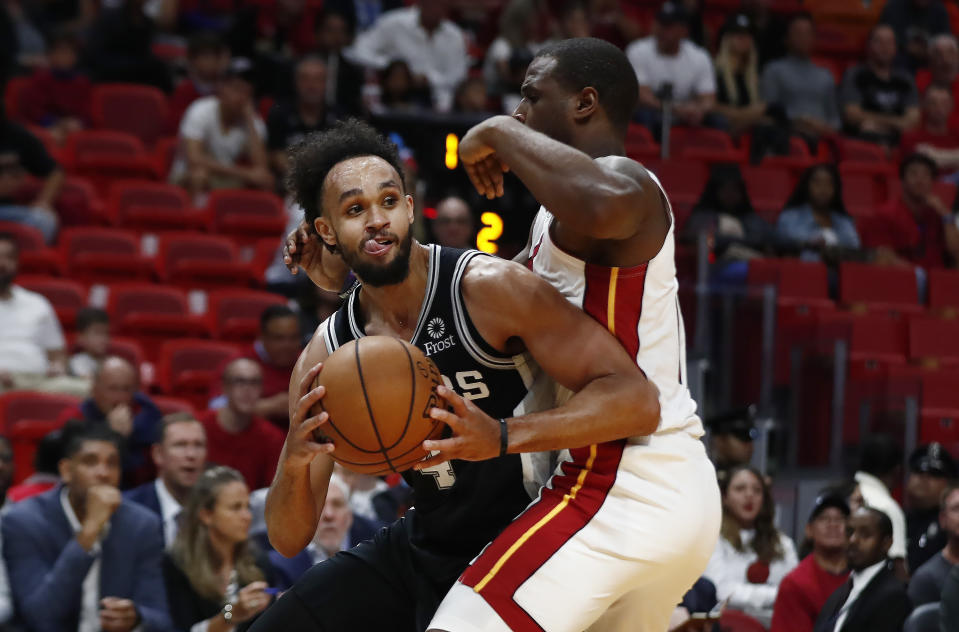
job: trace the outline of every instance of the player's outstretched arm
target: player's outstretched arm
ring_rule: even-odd
[[[623,240],[638,234],[650,216],[661,226],[664,213],[660,192],[641,165],[623,156],[608,156],[595,160],[583,152],[531,129],[512,117],[503,115],[492,117],[473,127],[462,139],[459,149],[464,167],[480,194],[491,198],[502,194],[503,171],[509,170],[516,174],[539,202],[565,224],[578,233],[597,239]]]
[[[322,367],[321,362],[326,359],[326,349],[321,336],[317,336],[302,353],[293,371],[290,387],[290,427],[280,457],[275,476],[266,499],[265,516],[271,545],[284,556],[291,557],[302,551],[313,538],[325,500],[327,488],[333,468],[333,461],[328,455],[332,450],[332,444],[321,444],[313,441],[313,431],[328,419],[327,413],[311,416],[310,411],[325,393],[324,387],[311,388]]]
[[[491,258],[481,258],[471,262],[463,281],[463,293],[471,318],[483,337],[497,348],[506,349],[519,338],[537,362],[552,378],[575,393],[567,403],[554,409],[506,419],[509,453],[565,449],[649,434],[657,429],[660,417],[657,389],[642,373],[617,340],[597,322],[569,303],[550,285],[519,264]],[[476,406],[447,389],[439,389],[440,394],[453,408],[453,412],[434,407],[431,416],[450,425],[454,436],[449,439],[425,442],[424,448],[441,452],[416,466],[421,469],[449,459],[479,460],[494,457],[499,453],[500,422],[489,417]]]

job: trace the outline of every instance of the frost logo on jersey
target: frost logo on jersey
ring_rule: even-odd
[[[427,325],[427,334],[435,340],[437,340],[443,337],[446,329],[445,323],[440,317],[435,317],[429,321]]]

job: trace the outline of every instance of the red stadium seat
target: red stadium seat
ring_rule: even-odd
[[[61,273],[61,260],[58,253],[52,249],[47,248],[42,233],[37,229],[21,223],[0,221],[0,233],[5,233],[13,235],[17,242],[19,249],[19,271],[24,274],[31,274],[56,275]]]
[[[955,388],[959,380],[959,371],[943,371],[925,373],[922,378],[922,389],[920,413],[919,443],[927,443],[935,441],[946,444],[959,442],[959,389]]]
[[[164,415],[175,413],[188,413],[196,417],[196,409],[190,401],[178,398],[159,395],[155,395],[150,398]]]
[[[790,150],[788,155],[772,155],[764,157],[761,163],[762,166],[779,167],[784,167],[796,173],[802,171],[816,163],[816,158],[811,153],[805,140],[794,136],[789,138],[789,144]]]
[[[146,146],[153,146],[164,130],[168,116],[168,104],[165,95],[155,87],[137,84],[100,84],[94,86],[91,97],[91,110],[94,126],[98,128],[124,132],[137,136]]]
[[[924,310],[918,303],[918,293],[915,273],[912,268],[878,266],[870,264],[846,262],[840,265],[840,302],[855,309],[873,311],[883,311],[895,313],[919,313]]]
[[[34,391],[11,391],[0,395],[0,432],[5,432],[13,423],[25,419],[37,419],[49,421],[55,421],[65,409],[79,405],[80,398],[70,395],[49,393]]]
[[[107,219],[97,191],[88,179],[68,175],[65,179],[58,196],[54,203],[62,227],[82,225],[107,224]],[[37,178],[29,178],[25,184],[18,193],[18,200],[23,201],[28,201],[35,198],[42,184]]]
[[[154,150],[152,158],[155,172],[161,179],[165,179],[169,173],[175,156],[179,141],[178,137],[166,137],[159,139]]]
[[[887,190],[884,180],[875,174],[852,172],[847,169],[845,165],[840,165],[840,175],[842,183],[843,201],[848,208],[867,208],[871,211],[883,204],[887,198]]]
[[[197,233],[166,233],[161,236],[158,255],[158,267],[162,281],[183,287],[211,289],[234,286],[239,287],[250,285],[254,279],[251,266],[240,262],[235,244],[227,237]]]
[[[719,626],[720,632],[765,632],[765,628],[761,622],[743,612],[726,608],[723,610],[720,619]]]
[[[251,343],[258,333],[260,315],[269,305],[285,305],[287,301],[282,295],[248,290],[235,290],[229,289],[209,293],[209,312],[214,338]]]
[[[274,235],[278,237],[284,234],[286,223],[286,216],[282,199],[269,192],[235,189],[222,189],[211,192],[208,202],[207,208],[213,220],[214,229],[217,234],[224,234],[251,241]]]
[[[7,435],[13,449],[14,457],[14,474],[13,485],[19,484],[34,472],[34,460],[38,444],[46,435],[59,429],[63,425],[57,420],[22,419],[11,423],[7,431]]]
[[[88,305],[88,291],[84,286],[74,280],[28,275],[21,275],[16,278],[16,283],[29,290],[41,294],[49,300],[55,311],[61,326],[65,329],[72,329],[75,324],[77,312]]]
[[[116,181],[111,185],[108,204],[109,212],[112,220],[122,226],[146,231],[161,230],[184,230],[192,228],[204,229],[207,225],[206,215],[194,208],[186,191],[180,187],[171,184],[139,180],[125,181]]]
[[[154,276],[153,263],[140,254],[140,240],[134,232],[125,230],[90,227],[83,228],[75,227],[62,232],[60,238],[61,253],[71,276],[89,282],[106,282],[122,280],[152,280]]]
[[[855,163],[873,163],[886,164],[890,161],[883,146],[868,142],[850,138],[841,138],[839,141],[839,147],[840,161],[843,162],[847,161]]]
[[[943,269],[930,269],[928,275],[929,299],[929,308],[946,316],[955,317],[959,312],[959,271]]]
[[[210,389],[215,380],[220,378],[219,373],[230,358],[238,355],[240,347],[229,343],[216,341],[183,339],[166,341],[161,347],[157,375],[159,387],[163,393],[190,400],[198,409],[205,409]]]
[[[671,155],[681,159],[705,161],[710,163],[723,162],[732,162],[736,163],[745,162],[748,157],[747,150],[736,147],[728,133],[721,130],[706,128],[685,128],[679,127],[672,130],[670,138],[671,144]]]
[[[138,339],[149,359],[155,359],[160,345],[169,339],[204,337],[209,333],[204,320],[190,314],[187,297],[182,289],[148,284],[129,283],[110,286],[107,308],[116,333]]]
[[[790,171],[786,167],[764,166],[745,166],[741,169],[753,207],[762,217],[771,223],[775,223],[776,218],[783,209],[787,199],[791,192],[794,184]]]
[[[706,164],[702,162],[675,160],[667,161],[650,161],[646,163],[646,168],[653,172],[662,183],[678,216],[681,210],[688,213],[699,199],[705,187],[709,174]]]
[[[123,132],[108,130],[84,130],[73,133],[68,137],[65,155],[68,171],[89,178],[97,189],[105,194],[108,190],[111,182],[121,179],[154,179],[156,175],[153,160],[146,152],[142,142],[138,137]]]
[[[909,355],[912,360],[920,361],[926,366],[947,366],[959,367],[959,321],[924,317],[917,317],[910,320],[909,327]],[[957,390],[959,390],[959,383],[956,384]]]
[[[24,106],[24,99],[28,88],[31,82],[31,78],[26,76],[8,78],[4,92],[4,100],[6,116],[11,120],[19,122],[22,124],[26,124],[26,112]]]
[[[626,139],[626,152],[627,156],[640,162],[644,162],[650,159],[658,159],[660,155],[660,148],[649,131],[645,126],[639,124],[631,123],[628,129]]]

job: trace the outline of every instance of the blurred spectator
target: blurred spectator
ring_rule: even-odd
[[[124,4],[116,8],[101,10],[93,25],[87,40],[88,45],[87,52],[88,65],[96,82],[124,82],[143,83],[155,86],[166,92],[171,90],[171,75],[166,65],[160,60],[153,56],[151,47],[155,31],[155,23],[143,11],[144,0],[125,0]]]
[[[689,40],[701,48],[707,49],[711,48],[704,22],[703,9],[703,0],[680,0],[684,8],[687,17],[686,20],[688,36]]]
[[[954,105],[959,94],[959,42],[952,34],[943,34],[932,38],[929,47],[929,67],[921,69],[916,73],[916,85],[918,92],[925,94],[927,88],[931,85],[936,85],[949,91],[953,98]],[[950,127],[959,129],[959,112],[954,109],[949,120]]]
[[[276,103],[271,109],[267,119],[267,146],[270,153],[271,166],[282,182],[285,178],[289,166],[287,154],[288,148],[304,139],[308,134],[325,129],[334,121],[337,113],[328,109],[325,92],[327,85],[327,65],[320,56],[308,55],[297,62],[295,73],[295,102]]]
[[[353,24],[342,12],[332,9],[326,9],[320,18],[317,35],[317,53],[327,65],[326,89],[325,94],[327,108],[341,115],[359,116],[363,113],[362,92],[364,81],[363,70],[346,59],[342,52],[352,43],[354,37]]]
[[[12,235],[0,233],[0,321],[3,325],[0,329],[0,392],[12,389],[28,389],[67,392],[77,394],[84,393],[87,382],[64,377],[67,362],[64,337],[55,313],[48,300],[43,296],[14,284],[18,265],[18,244]]]
[[[90,121],[91,80],[78,68],[80,42],[76,35],[67,31],[60,31],[51,39],[48,56],[49,66],[35,71],[25,89],[21,104],[25,118],[32,124],[47,128],[58,143],[62,145],[68,133],[90,126]]]
[[[430,99],[427,85],[418,85],[407,63],[401,60],[394,60],[388,64],[381,73],[380,82],[380,104],[387,112],[428,110],[430,106]]]
[[[814,64],[810,58],[815,39],[814,24],[811,15],[798,12],[789,22],[787,40],[788,56],[768,64],[763,71],[761,81],[761,93],[766,103],[783,106],[795,131],[812,140],[835,133],[839,129],[840,122],[834,78],[829,71]]]
[[[285,590],[292,586],[301,575],[312,566],[325,560],[341,551],[350,549],[361,542],[372,538],[381,524],[353,514],[348,500],[349,490],[346,483],[335,473],[331,478],[326,497],[314,537],[304,550],[292,558],[286,558],[275,551],[269,551],[269,558],[276,576],[276,587]]]
[[[210,410],[200,415],[207,437],[208,461],[232,467],[242,473],[250,488],[256,489],[270,486],[285,438],[283,432],[255,412],[262,393],[262,371],[256,362],[247,358],[238,358],[229,363],[223,371],[222,380],[226,405],[218,410]]]
[[[163,546],[157,518],[147,510],[133,503],[123,502],[118,486],[120,475],[119,437],[107,427],[85,428],[69,437],[60,467],[64,485],[14,505],[2,520],[3,554],[10,577],[17,610],[31,630],[57,632],[70,629],[128,631],[135,630],[162,632],[171,627],[165,590],[160,570]]]
[[[501,103],[501,110],[503,114],[512,115],[517,109],[523,98],[522,94],[522,87],[525,80],[526,70],[533,59],[532,55],[524,49],[513,51],[508,61],[508,74],[504,83],[504,89],[500,99]]]
[[[192,489],[186,503],[180,528],[172,548],[163,561],[163,572],[170,601],[171,619],[178,630],[234,630],[244,632],[257,615],[269,605],[271,597],[263,591],[272,581],[272,571],[266,558],[258,553],[248,537],[251,521],[248,488],[239,472],[228,467],[215,467],[204,472]]]
[[[762,102],[759,92],[758,56],[748,16],[744,14],[735,14],[726,22],[721,33],[718,53],[715,59],[716,79],[716,111],[726,119],[733,134],[737,135],[748,130],[757,123],[766,120],[766,105]]]
[[[169,101],[170,111],[170,129],[174,131],[178,129],[182,118],[188,107],[198,99],[214,95],[218,84],[229,66],[230,58],[229,48],[219,35],[213,32],[197,32],[190,37],[187,44],[187,76],[178,83]]]
[[[854,221],[847,213],[842,196],[840,175],[834,164],[824,163],[809,168],[803,173],[797,185],[777,220],[777,241],[781,248],[791,254],[799,253],[804,260],[820,260],[825,254],[827,259],[834,259],[831,253],[859,249],[861,245]]]
[[[737,467],[748,465],[752,460],[754,449],[754,440],[758,434],[754,424],[755,406],[751,406],[746,408],[734,410],[708,419],[707,423],[710,433],[710,458],[718,470],[727,470]]]
[[[918,152],[932,159],[941,173],[951,176],[959,169],[959,128],[954,127],[951,122],[955,104],[952,93],[946,88],[932,83],[926,90],[922,102],[922,122],[920,127],[903,134],[900,147],[902,156]]]
[[[759,55],[759,63],[762,68],[771,61],[786,55],[786,41],[787,23],[780,13],[774,12],[771,8],[771,0],[741,0],[740,11],[744,13],[750,18],[755,30]]]
[[[381,15],[392,10],[402,7],[405,3],[401,0],[326,0],[323,5],[349,17],[352,31],[362,32],[372,28]]]
[[[46,43],[43,35],[35,20],[33,2],[25,3],[21,0],[5,0],[6,10],[11,19],[14,26],[17,50],[17,63],[24,68],[43,67],[46,63]]]
[[[669,101],[677,124],[692,126],[721,124],[710,112],[715,104],[716,78],[708,53],[687,39],[686,13],[681,3],[668,1],[658,11],[653,35],[634,42],[627,47],[626,54],[636,73],[640,86],[640,120],[656,134],[660,134],[663,100]]]
[[[173,183],[185,186],[196,198],[212,189],[231,188],[246,188],[271,189],[274,182],[269,166],[266,150],[266,127],[254,108],[251,68],[248,60],[239,58],[232,61],[226,76],[219,85],[216,96],[204,97],[193,102],[185,112],[179,129],[180,145],[169,177]]]
[[[12,503],[17,502],[44,492],[55,486],[60,482],[58,465],[63,453],[62,437],[63,429],[46,434],[37,444],[33,462],[34,472],[20,483],[10,488],[7,494],[8,500]],[[70,422],[64,428],[74,423],[81,422]]]
[[[849,543],[847,553],[848,564],[852,572],[850,578],[831,595],[824,605],[816,622],[815,632],[829,632],[843,630],[867,630],[871,632],[900,632],[910,611],[910,606],[905,586],[889,565],[887,555],[893,540],[892,525],[887,515],[878,509],[867,507],[854,512],[848,521]]]
[[[489,113],[486,84],[482,78],[478,77],[469,77],[458,85],[454,94],[453,112],[467,114],[484,114]]]
[[[726,601],[726,607],[744,612],[760,621],[768,628],[773,612],[773,607],[780,582],[798,563],[793,541],[774,526],[775,509],[770,490],[760,473],[751,467],[741,466],[727,472],[719,479],[722,493],[723,515],[720,539],[703,575],[715,584],[719,601]]]
[[[87,378],[92,378],[100,362],[106,358],[110,343],[110,326],[108,314],[103,309],[87,307],[78,311],[76,321],[76,338],[75,349],[69,359],[68,366],[69,375]]]
[[[773,611],[770,632],[812,632],[818,615],[829,596],[845,582],[848,576],[846,553],[848,542],[846,534],[846,521],[851,513],[845,499],[833,492],[827,492],[817,497],[805,529],[806,545],[811,548],[796,568],[784,577],[780,584]]]
[[[461,29],[448,19],[449,0],[419,0],[412,6],[383,13],[369,30],[360,33],[354,44],[346,53],[351,61],[375,69],[385,69],[390,62],[398,59],[406,62],[413,75],[414,85],[419,88],[430,86],[436,109],[443,112],[451,110],[454,88],[466,77],[468,65],[465,37]]]
[[[499,34],[490,45],[486,52],[483,68],[483,76],[489,93],[497,96],[503,94],[508,85],[512,83],[509,62],[514,52],[523,51],[532,57],[543,45],[546,34],[541,31],[544,20],[544,8],[541,0],[510,0],[500,15]]]
[[[959,478],[959,469],[950,454],[938,442],[918,447],[909,458],[909,472],[905,490],[908,510],[906,514],[907,540],[907,558],[910,570],[915,571],[947,544],[947,538],[941,518],[941,505],[942,495],[951,481]]]
[[[125,358],[111,355],[101,362],[94,373],[89,397],[76,407],[65,409],[59,417],[61,423],[71,419],[83,419],[90,425],[106,425],[123,438],[123,480],[125,488],[145,482],[153,477],[153,467],[149,457],[150,447],[153,443],[162,418],[162,413],[148,396],[139,390],[138,372]]]
[[[160,518],[162,535],[165,547],[169,548],[175,539],[178,530],[181,513],[192,488],[203,471],[207,452],[206,437],[203,425],[189,413],[174,413],[164,417],[161,423],[156,444],[152,445],[151,456],[157,470],[158,478],[123,493],[125,499],[138,503],[150,510]]]
[[[914,607],[938,601],[945,585],[947,578],[954,567],[959,567],[959,484],[953,481],[945,486],[940,496],[941,508],[938,521],[944,535],[945,545],[935,553],[916,570],[909,583],[909,597]]]
[[[871,221],[869,239],[864,241],[876,250],[876,262],[885,265],[914,265],[925,269],[942,267],[959,261],[959,228],[949,207],[932,190],[938,171],[934,162],[923,154],[913,154],[905,158],[900,164],[901,196],[889,201],[878,209]]]
[[[734,164],[718,164],[713,167],[705,188],[683,229],[684,238],[693,242],[699,233],[706,232],[713,236],[713,248],[716,255],[725,264],[736,261],[742,261],[761,256],[770,247],[773,234],[772,227],[754,211],[739,166]]]
[[[560,9],[557,19],[555,39],[565,39],[583,37],[588,37],[591,35],[589,18],[585,0],[567,0]]]
[[[594,37],[608,41],[624,50],[628,44],[638,38],[642,33],[640,22],[643,16],[636,2],[620,0],[588,0],[588,14],[590,22],[590,34]]]
[[[474,238],[475,234],[472,214],[466,202],[460,198],[451,196],[440,201],[436,206],[436,218],[432,220],[431,225],[435,243],[445,247],[456,248],[470,248],[475,247]]]
[[[285,431],[288,425],[289,409],[289,385],[293,368],[302,349],[302,339],[298,315],[284,304],[266,307],[260,318],[260,335],[254,343],[242,356],[252,360],[260,366],[262,377],[262,398],[257,402],[254,414],[265,417]],[[217,384],[210,407],[215,408],[223,406],[225,402]]]
[[[895,565],[897,576],[904,580],[909,576],[906,564],[906,535],[905,516],[898,502],[892,497],[891,492],[902,479],[902,449],[891,436],[884,434],[870,434],[861,441],[861,451],[858,469],[854,477],[858,484],[865,506],[878,510],[887,515],[892,525],[891,544],[885,552]]]
[[[286,59],[303,56],[315,47],[316,26],[315,22],[316,10],[308,5],[307,0],[275,0],[277,2],[261,5],[257,13],[257,29],[256,48],[259,52]]]
[[[941,596],[939,613],[940,629],[941,632],[959,632],[959,565],[955,565],[945,581]]]
[[[900,135],[916,127],[920,120],[917,92],[911,76],[893,67],[896,51],[895,35],[892,28],[881,23],[872,29],[867,44],[866,63],[850,68],[845,74],[841,88],[841,97],[846,133],[870,141],[892,146],[898,144]]]
[[[14,474],[14,458],[12,446],[8,438],[0,434],[0,511],[8,501],[7,494],[12,485]],[[3,620],[2,613],[0,613],[0,624]]]
[[[47,151],[41,141],[23,127],[7,119],[4,108],[0,107],[0,221],[12,221],[35,227],[42,232],[47,242],[52,243],[57,231],[58,219],[53,206],[64,178],[63,172]],[[17,202],[16,197],[23,186],[27,174],[37,177],[43,182],[35,198],[28,205]]]
[[[895,32],[899,53],[899,63],[913,70],[926,65],[929,37],[949,32],[949,16],[941,0],[888,0],[880,17],[880,23],[890,25]]]

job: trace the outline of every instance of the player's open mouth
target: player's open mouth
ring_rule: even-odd
[[[363,249],[365,253],[374,256],[381,256],[387,253],[392,248],[393,242],[390,238],[381,238],[379,239],[370,239],[364,242]]]

